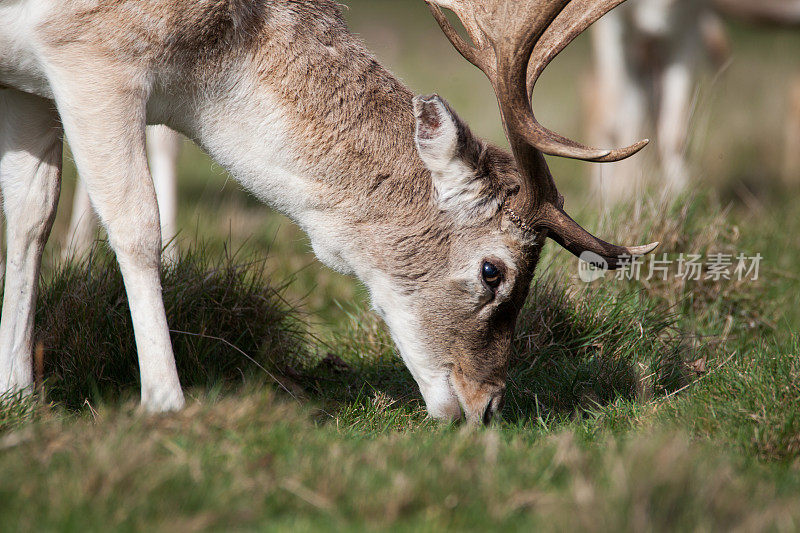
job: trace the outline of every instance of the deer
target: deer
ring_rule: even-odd
[[[334,270],[358,277],[368,290],[373,310],[385,321],[400,357],[417,383],[430,418],[488,424],[502,408],[514,332],[547,236],[575,255],[590,253],[615,269],[659,246],[617,246],[595,237],[567,214],[544,154],[606,163],[628,158],[646,146],[646,139],[623,149],[597,149],[575,142],[539,125],[532,110],[532,92],[541,72],[577,35],[624,0],[428,0],[428,7],[447,38],[467,60],[484,72],[494,88],[511,152],[478,139],[442,96],[414,94],[376,60],[346,26],[338,2],[331,0],[66,0],[56,3],[34,0],[0,3],[0,127],[0,178],[8,227],[8,257],[0,336],[0,392],[26,393],[32,387],[31,360],[34,308],[42,250],[50,232],[59,191],[63,138],[68,139],[77,167],[115,253],[126,288],[138,354],[143,411],[156,413],[181,409],[185,402],[172,350],[159,275],[161,245],[158,206],[145,151],[145,125],[162,123],[194,141],[254,195],[288,216],[304,230],[318,259]],[[452,10],[468,30],[472,45],[458,34],[442,9]]]
[[[148,126],[146,130],[146,143],[149,166],[156,194],[162,238],[162,254],[167,261],[173,262],[177,260],[177,251],[175,243],[177,232],[176,220],[177,212],[177,166],[181,140],[179,134],[164,126]],[[62,255],[65,260],[85,255],[93,244],[96,228],[96,220],[92,210],[88,192],[82,180],[78,180],[74,194],[68,232]]]
[[[800,23],[800,2],[795,0],[635,0],[603,18],[592,29],[594,73],[591,87],[585,92],[590,135],[596,143],[615,143],[638,137],[650,125],[654,126],[664,193],[672,196],[684,190],[691,181],[686,158],[686,148],[695,82],[704,55],[710,56],[718,66],[724,65],[730,52],[730,44],[721,16],[728,16],[762,24],[789,25]],[[643,169],[630,160],[611,167],[593,169],[593,184],[600,197],[611,204],[630,199],[641,180]],[[789,160],[796,149],[787,149],[787,168],[794,166]],[[791,133],[795,130],[790,123],[786,128]]]

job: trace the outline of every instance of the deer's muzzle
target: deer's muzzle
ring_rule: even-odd
[[[451,374],[451,381],[466,419],[470,424],[481,424],[488,425],[502,410],[505,391],[505,383],[471,380],[458,370],[454,370]]]

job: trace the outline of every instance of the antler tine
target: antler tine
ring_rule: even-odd
[[[612,162],[625,159],[637,153],[649,143],[648,139],[640,141],[626,148],[614,150],[607,150],[590,147],[560,135],[540,125],[531,112],[527,114],[521,114],[517,117],[519,134],[530,144],[545,154],[594,162]]]
[[[544,209],[542,226],[551,230],[550,237],[563,247],[575,255],[580,257],[583,252],[590,251],[603,258],[606,262],[609,269],[614,270],[629,264],[633,257],[645,255],[656,249],[661,244],[657,242],[645,245],[630,247],[615,245],[604,241],[591,234],[577,223],[562,209],[552,204],[546,204]]]
[[[487,60],[488,57],[485,50],[480,50],[470,45],[461,37],[442,11],[439,6],[447,7],[452,10],[454,9],[454,4],[452,0],[425,0],[433,16],[448,39],[462,56],[479,69],[485,72],[489,69],[492,68]],[[485,42],[477,27],[472,25],[468,26],[464,23],[464,19],[459,15],[472,40],[477,44]]]

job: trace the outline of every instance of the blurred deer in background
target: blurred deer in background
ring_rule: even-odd
[[[586,93],[589,136],[597,143],[622,143],[638,137],[649,126],[653,126],[665,192],[669,194],[683,190],[689,182],[686,148],[691,112],[692,97],[697,71],[705,54],[721,65],[729,53],[728,37],[719,15],[724,14],[762,23],[786,25],[800,23],[800,2],[795,0],[632,0],[598,22],[591,30],[595,63],[593,83],[587,86]],[[593,184],[603,198],[612,203],[629,198],[642,187],[643,169],[629,160],[615,165],[594,168]],[[787,159],[797,153],[796,149],[787,150]]]
[[[150,172],[152,176],[158,203],[162,240],[163,254],[166,259],[173,261],[176,257],[176,247],[173,241],[176,235],[177,197],[177,163],[181,140],[180,135],[164,126],[148,126],[146,133],[146,142]],[[68,233],[64,244],[63,253],[64,258],[84,255],[94,242],[97,225],[96,217],[92,209],[87,189],[82,180],[78,179],[75,190]]]
[[[495,89],[512,154],[476,138],[443,98],[416,96],[378,63],[346,27],[338,2],[331,0],[217,0],[209,3],[190,0],[20,0],[0,5],[0,145],[0,178],[8,224],[8,256],[0,338],[0,392],[31,391],[33,320],[42,250],[51,228],[59,194],[63,135],[68,139],[78,169],[115,252],[126,287],[139,358],[142,404],[149,411],[177,410],[184,405],[161,294],[160,267],[161,238],[155,189],[147,166],[145,124],[164,124],[196,141],[252,193],[289,216],[307,232],[317,257],[333,269],[359,277],[368,288],[374,309],[383,318],[433,417],[488,422],[501,409],[516,322],[527,296],[540,253],[547,236],[577,256],[588,252],[614,269],[658,246],[620,247],[597,239],[568,216],[543,154],[600,162],[624,160],[646,146],[646,140],[621,150],[594,149],[572,141],[539,126],[531,108],[531,94],[542,71],[577,35],[623,0],[454,0],[428,3],[435,18],[461,54],[486,74]],[[464,23],[474,44],[463,41],[436,4],[452,9]]]
[[[704,55],[708,53],[718,59],[726,54],[726,39],[721,23],[704,0],[632,0],[597,22],[591,32],[594,54],[594,83],[587,87],[589,131],[594,142],[614,142],[636,137],[651,125],[656,132],[655,141],[666,191],[680,191],[687,183],[689,178],[685,152],[695,72]],[[630,198],[643,179],[643,166],[628,161],[594,170],[593,184],[605,200],[614,202]]]

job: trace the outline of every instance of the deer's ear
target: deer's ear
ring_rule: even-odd
[[[480,194],[482,187],[477,182],[473,151],[479,150],[477,141],[463,122],[437,94],[429,97],[416,96],[413,101],[416,124],[416,132],[415,141],[420,158],[431,173],[436,194],[441,207],[446,210],[456,209],[475,202]]]
[[[417,96],[413,101],[416,120],[416,145],[421,158],[431,172],[447,171],[451,161],[455,158],[458,144],[458,120],[443,100],[437,94],[429,97]]]

